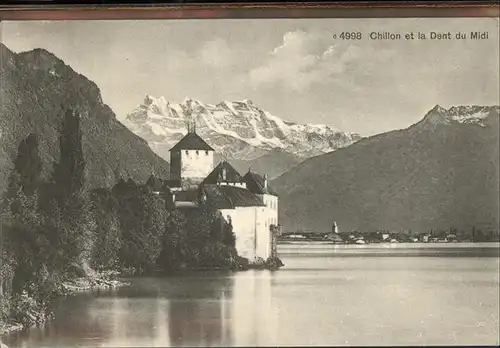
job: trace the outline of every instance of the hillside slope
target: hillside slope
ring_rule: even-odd
[[[276,149],[256,158],[248,161],[242,160],[232,159],[228,161],[241,173],[244,174],[251,168],[252,171],[263,174],[266,173],[270,179],[276,178],[297,165],[307,158],[301,157],[291,154],[280,149]]]
[[[99,89],[94,83],[76,72],[52,54],[42,49],[17,54],[12,52],[5,45],[0,44],[0,187],[2,192],[12,166],[12,158],[16,154],[18,143],[32,132],[38,133],[45,178],[50,174],[54,162],[59,156],[59,130],[66,108],[76,107],[81,111],[84,155],[87,165],[87,184],[92,187],[111,186],[119,177],[130,178],[143,183],[152,172],[165,177],[168,175],[168,163],[155,154],[144,140],[134,134],[118,121],[110,108],[103,103]]]
[[[341,231],[357,230],[368,231],[379,229],[399,230],[404,229],[422,230],[451,227],[466,230],[475,228],[498,229],[499,203],[499,107],[464,106],[447,109],[436,106],[418,123],[406,129],[390,132],[364,139],[348,147],[309,159],[271,182],[280,195],[280,218],[286,230],[293,230],[301,228],[328,231],[335,218]]]

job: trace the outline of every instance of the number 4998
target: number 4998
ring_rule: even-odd
[[[340,34],[340,38],[346,40],[358,40],[362,39],[362,33],[360,32],[343,32]]]

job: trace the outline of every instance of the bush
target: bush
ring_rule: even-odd
[[[91,265],[94,269],[103,270],[115,269],[117,266],[118,253],[121,247],[121,236],[120,225],[117,213],[117,203],[111,192],[105,189],[99,189],[92,192],[92,208],[96,223],[95,236],[95,242],[91,257]]]
[[[165,203],[161,197],[151,193],[149,189],[144,186],[137,185],[132,181],[125,183],[120,183],[115,186],[113,190],[113,194],[118,204],[117,210],[122,239],[119,255],[121,267],[126,268],[134,267],[139,274],[154,270],[158,259],[162,250],[162,241],[165,230],[165,218],[166,214]]]
[[[231,269],[240,269],[246,267],[248,260],[238,257],[235,247],[235,237],[230,223],[226,222],[217,210],[208,204],[202,204],[199,208],[186,210],[172,210],[166,219],[161,255],[157,264],[166,272],[174,271],[182,268],[197,269],[204,268]]]
[[[232,254],[229,262],[231,269],[236,270],[245,270],[249,269],[250,265],[250,263],[248,259],[234,254]]]
[[[10,317],[12,322],[21,324],[25,327],[30,327],[30,326],[44,322],[47,319],[53,315],[49,312],[45,304],[28,295],[26,291],[13,295],[10,300]]]
[[[265,266],[267,269],[274,270],[279,269],[279,268],[284,266],[283,262],[277,257],[270,257],[266,260],[265,265]]]
[[[11,320],[10,315],[10,302],[8,297],[0,297],[0,326],[7,323]]]

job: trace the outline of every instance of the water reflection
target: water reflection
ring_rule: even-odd
[[[245,272],[223,274],[217,273],[157,279],[132,279],[132,287],[110,292],[102,292],[98,294],[83,294],[59,300],[55,308],[57,319],[40,328],[36,328],[11,336],[8,344],[13,347],[20,346],[73,346],[77,341],[80,346],[124,347],[151,346],[231,346],[256,345],[263,342],[276,342],[277,324],[276,312],[273,307],[271,282],[272,274],[266,271],[249,271]]]
[[[195,275],[160,279],[135,280],[131,289],[124,289],[119,293],[120,297],[113,299],[113,323],[111,337],[102,346],[200,346],[227,345],[232,343],[230,311],[233,279],[228,275],[215,274],[211,276]]]
[[[222,346],[391,345],[461,345],[498,344],[499,331],[499,270],[498,245],[494,245],[484,255],[475,245],[464,252],[462,245],[448,250],[433,247],[431,256],[420,256],[431,248],[414,251],[414,257],[395,256],[410,251],[398,246],[392,254],[373,256],[357,249],[302,245],[286,247],[281,250],[286,267],[278,271],[212,272],[179,275],[174,277],[130,279],[131,287],[108,292],[84,294],[59,299],[54,308],[56,319],[44,326],[2,338],[9,347],[67,347]],[[450,256],[450,251],[460,254]]]
[[[271,283],[272,277],[272,273],[267,271],[250,271],[234,275],[234,294],[231,310],[232,320],[234,324],[234,329],[235,341],[232,343],[237,346],[246,346],[262,344],[268,345],[272,342],[276,342],[277,324],[276,311],[273,307]]]
[[[220,344],[229,344],[228,328],[224,327],[228,322],[225,317],[224,307],[227,305],[225,291],[221,289],[221,292],[213,295],[221,298],[219,299],[213,297],[191,300],[176,299],[170,302],[170,306],[169,310],[171,317],[176,319],[168,321],[168,326],[171,340],[170,344],[176,346],[185,345],[194,346],[192,345],[209,346]]]
[[[168,321],[169,301],[161,298],[149,299],[127,298],[111,298],[112,305],[110,318],[102,318],[104,322],[109,320],[109,337],[100,345],[106,347],[113,347],[120,346],[124,347],[147,346],[162,346],[169,345],[170,341],[168,327]]]

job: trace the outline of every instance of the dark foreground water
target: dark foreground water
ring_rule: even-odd
[[[286,267],[276,272],[250,271],[235,273],[208,272],[167,278],[133,279],[130,287],[113,291],[78,295],[60,299],[55,306],[56,319],[42,327],[4,337],[4,341],[9,347],[160,346],[188,346],[379,345],[499,345],[499,244],[493,244],[375,245],[341,246],[310,244],[306,245],[282,245],[279,250]]]

